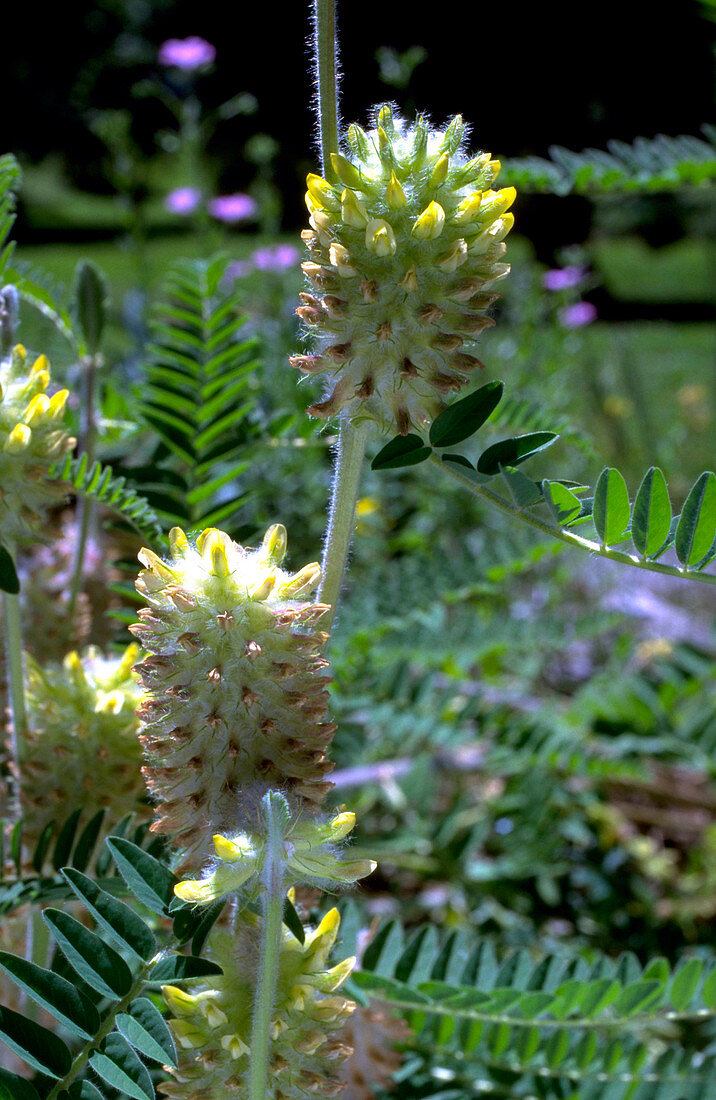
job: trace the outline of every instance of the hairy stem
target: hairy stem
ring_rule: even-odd
[[[22,760],[24,743],[28,727],[25,694],[22,630],[19,595],[2,592],[4,624],[6,668],[10,708],[12,720],[11,751],[16,770],[16,780],[19,789],[20,774],[19,769]],[[6,545],[6,549],[12,558],[16,560],[15,546]]]
[[[314,51],[317,86],[317,111],[320,133],[322,170],[325,177],[330,179],[333,175],[330,154],[338,151],[338,103],[337,80],[336,19],[336,0],[314,0]]]
[[[341,419],[330,509],[322,569],[322,580],[318,595],[319,601],[329,605],[330,609],[324,622],[328,630],[333,620],[343,578],[351,539],[354,531],[355,509],[366,442],[369,429],[369,422],[352,423],[344,414]]]
[[[82,390],[83,422],[83,436],[80,441],[80,448],[87,456],[87,464],[90,469],[94,461],[96,432],[95,405],[95,397],[97,366],[96,356],[88,356],[83,362]],[[74,618],[78,598],[82,590],[86,547],[93,513],[92,502],[84,498],[77,501],[79,534],[76,546],[68,612],[70,620]]]
[[[285,858],[279,799],[270,793],[264,801],[267,830],[266,853],[262,877],[263,891],[263,921],[259,962],[259,969],[252,1024],[250,1064],[248,1083],[248,1100],[265,1100],[268,1090],[271,1021],[275,1002],[280,955],[284,893],[284,876]]]

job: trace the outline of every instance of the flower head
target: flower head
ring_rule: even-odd
[[[212,834],[253,833],[259,820],[261,798],[270,789],[282,791],[293,812],[311,816],[331,787],[325,778],[331,767],[324,754],[336,728],[327,721],[326,662],[319,653],[328,636],[316,627],[327,608],[309,599],[320,578],[320,567],[313,562],[292,575],[279,567],[286,551],[286,528],[274,524],[257,550],[247,550],[216,529],[203,530],[193,546],[178,527],[170,533],[171,561],[165,562],[148,549],[139,554],[144,567],[136,587],[149,606],[139,612],[140,623],[132,629],[149,652],[138,668],[146,694],[140,710],[143,740],[147,753],[146,780],[159,806],[155,829],[170,834],[193,870],[208,854]]]
[[[328,417],[343,410],[351,417],[374,419],[383,429],[407,433],[411,426],[423,427],[444,407],[446,395],[463,387],[481,362],[468,350],[482,329],[494,323],[486,312],[497,296],[492,288],[510,269],[502,260],[513,216],[507,212],[515,197],[515,188],[492,189],[501,165],[486,153],[469,159],[461,151],[465,127],[459,115],[442,131],[432,130],[422,117],[411,127],[384,105],[377,113],[375,128],[368,133],[352,124],[346,136],[347,155],[332,155],[332,182],[310,173],[306,198],[311,228],[302,234],[310,252],[303,269],[311,286],[297,312],[318,339],[318,354],[295,356],[290,362],[301,370],[325,376],[327,396],[308,409],[313,416]]]
[[[74,447],[76,441],[62,428],[68,392],[65,388],[49,397],[46,392],[50,383],[50,367],[47,359],[43,354],[30,365],[24,347],[17,345],[7,359],[0,363],[0,528],[5,544],[40,537],[48,508],[65,497],[65,488],[48,477],[51,466]]]
[[[293,1100],[314,1095],[337,1096],[342,1088],[334,1075],[351,1050],[341,1040],[340,1031],[356,1005],[338,992],[354,967],[354,957],[329,967],[328,958],[336,940],[340,923],[338,911],[332,908],[316,929],[307,933],[303,945],[283,927],[276,993],[271,1024],[271,1057],[267,1100]],[[170,1025],[180,1050],[179,1066],[171,1072],[173,1078],[158,1087],[172,1100],[209,1100],[218,1096],[244,1095],[251,1053],[251,1016],[258,956],[258,919],[244,910],[238,941],[226,932],[216,931],[211,935],[209,957],[220,965],[224,974],[191,983],[188,987],[164,986],[162,992],[171,1013]]]
[[[160,47],[158,53],[159,64],[169,67],[173,67],[189,73],[208,67],[213,63],[216,57],[216,48],[204,38],[197,36],[191,36],[185,39],[168,39]]]
[[[257,204],[251,196],[241,193],[235,193],[228,195],[218,196],[209,201],[208,208],[209,212],[214,218],[227,224],[234,224],[254,216],[257,210]]]
[[[198,188],[192,187],[181,187],[173,190],[167,194],[164,200],[164,204],[167,210],[174,214],[185,216],[194,212],[201,202],[202,194]]]
[[[132,668],[139,655],[139,647],[131,644],[121,656],[106,656],[91,647],[81,653],[70,652],[61,663],[42,666],[28,658],[28,716],[30,729],[23,749],[22,802],[29,810],[25,830],[37,838],[49,820],[65,820],[71,812],[81,808],[89,817],[104,807],[109,810],[112,825],[129,811],[146,811],[146,797],[141,771],[141,748],[137,736],[139,723],[135,712],[142,692]]]

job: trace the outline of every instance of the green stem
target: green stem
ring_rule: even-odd
[[[252,1025],[250,1064],[248,1083],[248,1100],[266,1100],[268,1092],[270,1046],[271,1038],[270,1030],[275,1001],[280,957],[284,895],[284,879],[285,857],[279,800],[285,804],[281,798],[270,793],[264,800],[264,819],[267,825],[265,860],[262,876],[263,892],[263,917],[258,976]]]
[[[22,630],[19,595],[2,592],[3,601],[6,665],[9,700],[12,719],[12,730],[11,751],[16,770],[15,778],[19,789],[20,775],[19,770],[23,755],[24,742],[28,729],[25,694]],[[16,560],[15,546],[6,545],[7,552]]]
[[[333,620],[343,578],[351,539],[354,531],[355,511],[366,441],[369,430],[369,422],[363,421],[356,424],[343,415],[341,419],[331,501],[322,570],[322,580],[318,595],[319,601],[331,606],[324,623],[329,630]]]
[[[89,356],[82,362],[83,370],[82,404],[83,408],[83,433],[80,443],[80,448],[87,456],[87,465],[90,469],[94,461],[96,433],[95,402],[96,378],[98,365],[96,356]],[[93,512],[91,500],[81,499],[78,502],[79,536],[76,546],[68,611],[68,617],[71,623],[75,615],[77,602],[83,586],[85,553]]]
[[[322,170],[325,177],[330,179],[334,176],[330,156],[331,152],[338,152],[338,103],[337,80],[336,19],[336,0],[314,0],[314,50],[317,85],[317,112],[320,131]]]
[[[676,576],[709,584],[716,585],[716,575],[685,570],[610,548],[606,548],[599,543],[549,523],[508,500],[486,486],[474,482],[468,474],[463,474],[455,467],[448,467],[438,456],[432,454],[429,460],[455,481],[462,485],[475,495],[488,501],[503,512],[521,520],[536,529],[571,546],[577,547],[604,558],[615,561],[651,572],[656,572],[671,576]]]

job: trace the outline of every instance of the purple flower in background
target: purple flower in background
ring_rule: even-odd
[[[248,218],[256,213],[257,207],[256,201],[247,194],[239,193],[228,195],[218,196],[210,201],[208,208],[211,215],[218,220],[230,225]]]
[[[177,68],[185,72],[192,72],[211,65],[216,57],[216,48],[206,40],[197,36],[192,36],[185,39],[169,39],[160,46],[158,53],[158,59],[160,64]]]
[[[230,263],[226,269],[224,279],[229,282],[247,276],[250,272],[252,268],[250,262],[238,260]]]
[[[254,251],[251,258],[256,269],[263,271],[283,271],[296,265],[300,260],[300,253],[294,246],[286,244],[281,244],[274,246],[261,248]]]
[[[597,316],[597,311],[595,306],[591,303],[584,301],[580,301],[559,310],[558,315],[561,324],[566,328],[578,328],[589,324],[596,320]]]
[[[547,271],[543,276],[542,283],[544,288],[550,291],[558,291],[576,286],[582,281],[586,273],[586,269],[580,266],[573,265],[560,269],[555,269]]]
[[[183,216],[191,214],[198,206],[201,200],[201,191],[193,187],[181,187],[173,190],[167,194],[164,200],[165,208],[172,213]]]

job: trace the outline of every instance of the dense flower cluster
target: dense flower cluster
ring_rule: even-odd
[[[461,151],[465,127],[459,115],[442,131],[432,130],[422,118],[410,127],[385,105],[377,113],[376,128],[368,133],[352,124],[345,139],[351,156],[332,155],[333,184],[315,174],[308,175],[307,201],[311,228],[303,233],[311,257],[302,267],[312,287],[297,312],[318,339],[318,354],[295,356],[290,362],[304,372],[323,374],[328,384],[327,397],[309,408],[310,414],[326,418],[344,409],[348,416],[373,419],[383,428],[404,433],[433,419],[445,404],[446,395],[461,388],[481,363],[467,348],[491,321],[487,311],[496,298],[493,286],[508,273],[503,242],[515,219],[507,212],[515,197],[515,188],[491,189],[501,166],[487,153],[468,159]]]
[[[340,1095],[344,1085],[334,1075],[351,1050],[341,1041],[340,1032],[356,1005],[338,993],[356,962],[351,957],[329,968],[328,958],[337,936],[340,920],[337,909],[332,909],[313,932],[307,931],[303,945],[283,927],[277,986],[271,1024],[271,1057],[267,1100],[299,1100]],[[236,938],[220,929],[212,934],[208,956],[222,967],[222,976],[202,979],[182,989],[165,985],[163,994],[172,1014],[171,1026],[181,1052],[179,1066],[159,1089],[172,1100],[210,1100],[229,1095],[243,1096],[250,1059],[251,1015],[258,958],[259,920],[244,911]]]
[[[184,856],[183,865],[195,871],[210,852],[211,835],[255,831],[260,823],[260,801],[268,790],[281,790],[295,813],[310,814],[320,805],[331,784],[325,779],[332,766],[324,756],[336,728],[326,720],[328,697],[321,650],[328,636],[316,626],[328,608],[304,598],[317,586],[321,571],[315,562],[290,575],[279,567],[286,550],[286,529],[277,524],[268,530],[260,548],[248,551],[214,528],[203,531],[192,546],[178,527],[170,533],[172,561],[166,563],[148,549],[139,554],[144,566],[136,586],[150,607],[138,612],[141,622],[131,629],[149,652],[138,668],[146,693],[139,713],[143,723],[142,740],[148,756],[145,777],[157,804],[156,830],[169,834]]]
[[[146,812],[146,798],[141,772],[141,749],[137,738],[138,722],[135,711],[142,693],[132,668],[139,655],[139,647],[131,644],[121,657],[105,656],[94,648],[68,654],[62,663],[52,663],[42,666],[28,659],[27,695],[29,731],[21,748],[22,768],[21,785],[23,805],[28,809],[24,838],[30,845],[54,817],[62,822],[76,809],[82,809],[86,818],[106,807],[111,826],[128,812]]]
[[[50,383],[50,370],[47,358],[42,354],[31,366],[24,347],[17,345],[7,359],[0,363],[0,529],[5,545],[40,537],[48,506],[58,502],[65,494],[65,489],[48,478],[49,469],[77,442],[64,429],[62,424],[68,392],[65,388],[50,397],[46,392]]]

